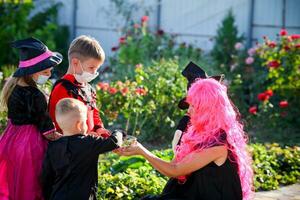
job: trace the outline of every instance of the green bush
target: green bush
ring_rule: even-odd
[[[34,3],[31,1],[25,1],[21,3],[17,1],[10,0],[8,1],[0,1],[0,48],[8,50],[7,52],[0,55],[0,61],[1,65],[8,66],[13,65],[17,65],[18,61],[18,57],[17,50],[10,47],[10,42],[15,40],[22,39],[29,37],[35,37],[39,39],[45,43],[51,50],[57,51],[62,53],[66,59],[67,47],[68,49],[69,31],[67,26],[59,26],[57,18],[58,8],[63,4],[59,3],[56,3],[51,6],[32,16],[30,16],[31,12],[35,7]],[[65,69],[60,68],[61,72]],[[67,65],[64,63],[65,67]]]
[[[102,111],[101,116],[109,126],[119,127],[126,129],[130,134],[139,135],[142,140],[153,141],[168,141],[173,134],[177,122],[183,114],[181,110],[177,108],[177,103],[185,94],[186,86],[187,82],[180,73],[181,71],[176,60],[170,60],[168,61],[162,60],[159,62],[153,62],[151,65],[147,66],[138,65],[135,69],[135,77],[130,81],[128,80],[124,82],[118,81],[109,83],[104,83],[102,82],[98,84],[98,101],[100,110]]]
[[[299,52],[300,50],[300,35],[288,35],[287,30],[282,30],[274,42],[265,36],[263,42],[259,43],[247,52],[243,49],[238,50],[238,58],[235,63],[236,67],[232,72],[234,77],[230,84],[229,90],[233,100],[237,105],[246,120],[246,129],[253,133],[252,138],[256,141],[280,142],[284,144],[300,144],[299,137],[300,127],[299,114],[299,109],[300,105],[298,100],[300,97],[300,70],[299,72],[300,60]],[[264,121],[264,123],[259,122]]]
[[[128,157],[120,157],[115,154],[110,153],[110,154],[100,156],[99,168],[99,181],[98,198],[103,200],[110,199],[137,199],[148,194],[159,194],[162,190],[168,178],[160,174],[149,165],[143,158],[138,156]],[[286,185],[298,182],[299,181],[300,175],[300,147],[281,147],[277,144],[251,144],[249,148],[253,156],[253,168],[255,173],[254,182],[255,190],[272,190],[276,189],[281,185]],[[158,151],[154,151],[155,154],[165,160],[171,160],[173,156],[172,152],[169,148],[168,150]]]
[[[148,16],[143,16],[140,23],[136,23],[125,29],[124,34],[119,40],[119,44],[111,49],[112,51],[116,51],[115,55],[110,59],[111,69],[114,75],[112,80],[124,80],[125,76],[130,79],[134,77],[134,65],[141,63],[147,66],[151,65],[153,60],[158,61],[162,59],[167,59],[181,58],[177,60],[179,60],[181,65],[186,63],[187,61],[192,60],[196,62],[202,61],[202,53],[201,49],[197,48],[192,45],[188,45],[184,43],[182,43],[179,45],[176,44],[176,37],[172,35],[166,33],[162,30],[158,30],[157,32],[153,32],[149,30],[147,25],[148,21]]]
[[[232,80],[232,69],[235,65],[236,57],[238,53],[238,48],[236,48],[236,45],[242,45],[243,37],[238,35],[238,30],[236,25],[235,24],[235,19],[231,9],[223,20],[221,26],[218,28],[216,38],[215,36],[214,46],[211,52],[211,54],[215,68],[225,74],[226,79]]]
[[[251,147],[254,162],[253,165],[255,176],[254,180],[256,190],[272,190],[276,189],[281,185],[286,185],[294,183],[299,181],[300,175],[300,148],[295,146],[296,147],[287,147],[281,148],[278,144],[252,144]]]

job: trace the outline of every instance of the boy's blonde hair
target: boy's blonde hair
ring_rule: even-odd
[[[68,52],[68,56],[69,62],[70,62],[72,58],[78,58],[78,59],[83,61],[86,59],[90,58],[94,58],[101,61],[103,63],[105,59],[105,55],[104,51],[98,41],[94,38],[89,36],[83,35],[81,35],[73,40],[70,45]]]
[[[62,98],[57,104],[55,110],[55,114],[56,120],[59,126],[62,130],[67,130],[74,126],[74,123],[79,120],[80,121],[86,122],[87,118],[87,108],[84,104],[84,103],[80,101],[73,98]]]

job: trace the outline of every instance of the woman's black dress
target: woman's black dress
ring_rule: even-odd
[[[144,200],[242,200],[242,192],[240,180],[237,170],[237,167],[235,163],[231,161],[228,157],[223,165],[219,166],[212,162],[204,167],[194,172],[189,176],[184,184],[180,184],[176,178],[171,178],[167,183],[161,195],[154,196],[147,196],[141,199]],[[220,135],[226,141],[226,133]]]

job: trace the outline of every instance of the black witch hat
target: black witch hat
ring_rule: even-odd
[[[61,54],[57,52],[53,52],[49,50],[47,46],[40,41],[34,38],[26,38],[28,39],[19,40],[12,42],[12,47],[19,49],[19,58],[20,60],[18,69],[17,69],[13,75],[13,77],[20,77],[30,75],[44,70],[55,66],[61,63],[63,58]]]
[[[215,76],[208,76],[206,72],[200,67],[194,63],[193,62],[189,62],[189,63],[182,72],[182,74],[188,81],[187,90],[189,89],[194,81],[199,78],[205,79],[208,78],[212,78],[218,81],[222,81],[224,79],[224,75],[223,74]],[[183,110],[188,109],[189,105],[186,101],[186,97],[185,97],[179,101],[178,107]]]

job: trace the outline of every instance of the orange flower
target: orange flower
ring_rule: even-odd
[[[126,95],[129,91],[128,87],[124,87],[126,88],[121,89],[121,91],[120,91],[123,96],[127,96]]]
[[[104,82],[100,82],[99,84],[98,82],[98,87],[104,91],[107,91],[109,87],[109,84]]]
[[[141,88],[137,88],[135,91],[136,94],[139,95],[144,96],[148,93],[147,92],[145,89]]]
[[[264,93],[269,96],[271,96],[269,97],[273,96],[273,91],[269,89],[268,91],[267,89]]]
[[[110,94],[116,94],[118,91],[116,88],[112,87],[110,87],[108,91]]]

